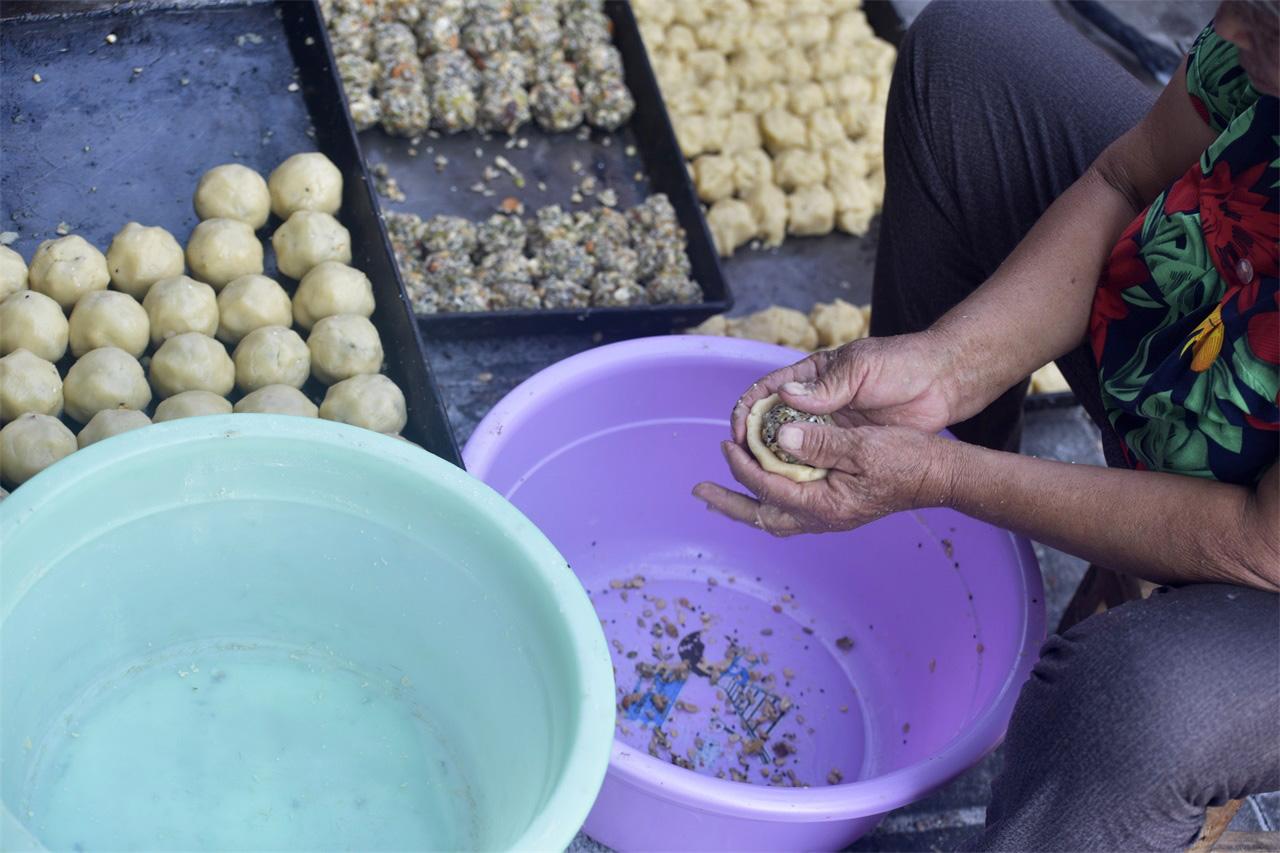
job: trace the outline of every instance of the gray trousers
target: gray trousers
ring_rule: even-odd
[[[1017,704],[1006,741],[1005,765],[994,783],[985,829],[966,846],[979,850],[1171,850],[1188,846],[1201,828],[1205,808],[1246,794],[1280,789],[1280,596],[1232,586],[1204,584],[1164,591],[1089,619],[1049,641]],[[1072,183],[1110,142],[1137,123],[1155,97],[1045,5],[1028,2],[934,2],[915,22],[903,43],[889,99],[885,149],[887,184],[873,298],[873,333],[880,335],[922,330],[982,283],[1011,251],[1052,201]],[[953,431],[962,439],[995,448],[1017,450],[1024,390],[1020,386]],[[1099,426],[1108,461],[1119,464],[1118,440],[1103,414],[1093,356],[1084,345],[1058,362],[1083,405]]]

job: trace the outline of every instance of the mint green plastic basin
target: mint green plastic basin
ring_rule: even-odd
[[[235,415],[182,420],[145,428],[101,442],[46,470],[0,505],[0,849],[40,848],[86,850],[563,849],[582,823],[601,785],[613,735],[613,680],[604,636],[586,596],[556,549],[518,511],[480,482],[408,443],[330,422],[273,416]]]

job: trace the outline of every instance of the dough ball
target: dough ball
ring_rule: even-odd
[[[58,303],[51,298],[37,291],[25,290],[11,294],[0,303],[0,354],[7,354],[21,348],[27,349],[36,356],[55,363],[64,356],[68,343],[68,321]]]
[[[199,182],[193,198],[195,211],[201,220],[219,218],[241,221],[256,230],[265,225],[270,213],[272,200],[266,181],[256,171],[237,163],[219,165],[204,173]]]
[[[827,176],[826,164],[821,153],[803,149],[790,149],[779,154],[774,161],[774,167],[777,183],[785,190],[791,191],[803,187],[824,182]]]
[[[705,151],[710,150],[708,140],[712,137],[707,117],[699,114],[687,113],[674,113],[672,117],[678,143],[684,156],[688,159],[693,159]]]
[[[48,415],[29,413],[18,418],[0,430],[0,476],[12,487],[17,487],[49,466],[74,452],[77,448],[75,435],[60,421]]]
[[[158,423],[190,417],[231,414],[233,410],[232,404],[223,396],[209,391],[201,390],[189,390],[173,395],[158,404],[155,411],[154,422]]]
[[[262,387],[244,396],[234,407],[236,413],[257,413],[290,415],[313,418],[318,417],[318,407],[298,389],[288,385],[275,384]]]
[[[789,233],[799,236],[818,236],[828,234],[833,230],[835,221],[835,202],[832,193],[820,184],[800,188],[788,197]]]
[[[226,397],[235,385],[235,367],[224,346],[216,340],[200,333],[188,332],[168,338],[154,354],[151,360],[149,374],[156,393],[162,399],[190,390],[203,390]]]
[[[369,374],[351,377],[335,384],[329,388],[319,410],[320,418],[346,423],[386,434],[397,434],[403,429],[407,421],[405,399],[400,389],[386,376],[379,374]]]
[[[735,190],[735,160],[729,155],[702,155],[693,164],[695,183],[699,197],[703,201],[710,204],[733,195]]]
[[[245,275],[262,273],[264,253],[262,245],[251,226],[238,220],[217,218],[205,220],[198,224],[192,233],[187,246],[187,261],[195,277],[219,290],[233,279]]]
[[[341,206],[343,189],[343,178],[341,172],[325,155],[318,153],[301,153],[291,156],[271,172],[268,181],[272,211],[282,220],[288,220],[296,211],[313,211],[336,215]]]
[[[723,257],[729,257],[740,246],[755,236],[757,228],[750,206],[740,199],[727,198],[716,202],[707,213],[706,218],[719,254]]]
[[[150,322],[150,336],[152,344],[158,346],[170,337],[189,332],[195,332],[212,337],[220,326],[216,292],[209,285],[186,276],[179,276],[157,282],[148,292],[142,304]]]
[[[722,146],[722,151],[730,154],[762,148],[763,142],[759,128],[759,120],[754,113],[739,111],[733,113],[729,118],[729,125],[727,137]]]
[[[749,448],[764,470],[780,475],[799,483],[811,482],[823,479],[828,475],[828,469],[812,467],[801,462],[781,449],[777,443],[777,433],[783,425],[794,422],[817,423],[832,423],[830,416],[803,413],[784,404],[778,395],[774,394],[755,403],[748,414],[746,433]]]
[[[27,413],[35,413],[54,416],[60,415],[63,407],[63,383],[56,366],[24,349],[18,349],[0,359],[0,425]]]
[[[352,258],[349,231],[328,213],[302,210],[290,216],[288,220],[275,231],[272,240],[279,270],[285,275],[295,279],[300,279],[316,266],[327,261],[349,263]]]
[[[106,409],[97,413],[81,431],[77,437],[78,446],[82,449],[101,440],[152,424],[151,420],[144,412],[128,409]]]
[[[6,246],[0,246],[0,301],[13,293],[27,289],[28,285],[28,268],[22,256],[14,250]]]
[[[816,151],[821,152],[833,146],[846,141],[846,136],[842,125],[835,110],[829,107],[823,107],[812,112],[808,118],[808,129],[809,143]]]
[[[334,261],[326,261],[313,268],[302,278],[296,291],[293,303],[293,319],[302,329],[310,330],[319,319],[339,314],[356,314],[366,317],[372,316],[375,304],[371,283],[365,274],[345,264]]]
[[[81,424],[87,424],[95,414],[106,409],[126,408],[144,410],[152,398],[151,389],[137,359],[117,347],[102,347],[88,352],[73,364],[65,378],[63,388],[66,413]]]
[[[71,314],[69,322],[69,341],[73,355],[79,357],[94,349],[107,346],[118,347],[138,359],[146,351],[150,334],[150,323],[147,312],[133,297],[123,293],[108,290],[88,293],[79,300]]]
[[[141,301],[150,287],[157,281],[182,274],[184,270],[184,256],[182,248],[173,236],[163,228],[156,226],[147,227],[130,221],[114,237],[105,257],[112,282],[116,289]]]
[[[64,311],[70,311],[78,299],[87,292],[105,289],[110,281],[106,259],[100,251],[78,235],[71,235],[42,242],[35,253],[28,273],[28,283],[30,288],[55,300]]]
[[[818,335],[805,314],[796,310],[776,305],[739,319],[731,319],[729,323],[729,336],[751,339],[808,351],[817,347]]]
[[[773,108],[763,114],[760,119],[760,126],[764,142],[770,153],[777,154],[790,148],[805,148],[808,144],[808,135],[805,120],[782,108]]]
[[[253,330],[241,340],[234,352],[235,382],[243,391],[251,392],[269,385],[286,385],[299,389],[306,382],[312,367],[312,351],[296,332],[284,326],[269,326]]]
[[[757,148],[740,152],[734,155],[734,178],[735,190],[741,197],[746,198],[760,186],[772,184],[774,180],[773,173],[773,160],[762,148]]]
[[[765,183],[758,186],[747,198],[757,225],[758,235],[767,247],[775,247],[781,244],[785,238],[788,223],[789,211],[786,194],[774,183]]]
[[[247,334],[255,329],[267,326],[288,326],[292,323],[293,309],[289,296],[277,282],[263,275],[247,275],[235,279],[227,284],[217,296],[217,303],[219,323],[216,337],[228,345],[235,345]]]
[[[794,115],[806,117],[826,106],[826,96],[825,91],[819,83],[809,80],[805,82],[793,85],[788,98],[788,108]]]
[[[331,384],[358,375],[379,373],[385,355],[377,330],[369,320],[359,315],[345,314],[323,318],[315,324],[307,343],[311,354],[312,373],[324,384]]]
[[[818,336],[818,346],[825,348],[838,347],[866,336],[867,332],[866,321],[860,309],[856,306],[837,298],[833,303],[818,303],[810,312],[809,319]]]

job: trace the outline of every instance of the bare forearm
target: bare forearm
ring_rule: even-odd
[[[1067,464],[993,451],[957,442],[945,442],[940,502],[967,514],[1023,534],[1116,571],[1131,574],[1157,583],[1228,582],[1270,590],[1280,589],[1280,536],[1274,511],[1275,471],[1269,473],[1257,490],[1184,476]]]

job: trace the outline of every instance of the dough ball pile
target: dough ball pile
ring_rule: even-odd
[[[512,134],[532,120],[546,131],[563,132],[587,124],[611,132],[629,121],[636,105],[626,85],[622,57],[611,42],[612,23],[604,11],[604,0],[396,0],[374,3],[363,0],[323,0],[321,7],[355,126],[362,130],[379,124],[390,135],[413,137],[432,129],[449,134],[474,129]]]
[[[82,237],[73,234],[41,243],[28,265],[21,253],[0,245],[0,483],[13,488],[71,452],[127,431],[180,418],[248,412],[329,418],[397,435],[407,422],[404,394],[383,374],[384,346],[371,319],[377,309],[370,279],[353,266],[349,232],[336,219],[342,200],[343,176],[323,154],[307,153],[287,158],[267,179],[239,163],[214,167],[201,178],[192,201],[200,221],[184,249],[165,229],[129,222],[115,234],[106,256]],[[256,230],[270,221],[273,210],[282,220],[271,239],[280,273],[298,281],[293,297],[284,283],[264,275],[265,251]]]
[[[855,306],[839,298],[830,303],[818,303],[807,315],[801,311],[776,305],[742,317],[713,316],[700,325],[687,330],[690,334],[736,337],[761,341],[807,351],[834,348],[868,336],[870,325],[870,306]]]
[[[755,238],[768,246],[778,246],[787,235],[816,236],[837,230],[864,235],[882,202],[884,185],[882,151],[885,106],[896,50],[873,35],[856,0],[716,0],[707,3],[675,0],[634,0],[632,5],[700,198],[709,206],[708,223],[723,257]]]

